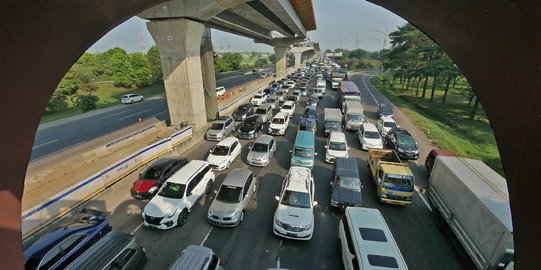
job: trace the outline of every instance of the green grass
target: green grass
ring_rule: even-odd
[[[459,89],[464,85],[457,84],[457,89],[449,90],[445,106],[440,106],[443,94],[443,89],[436,89],[433,102],[429,103],[430,93],[430,86],[427,90],[426,99],[417,98],[414,92],[403,90],[401,84],[394,82],[390,82],[388,78],[376,77],[371,81],[380,91],[406,114],[416,125],[422,129],[438,148],[451,150],[460,156],[481,160],[504,177],[504,173],[494,135],[484,111],[480,107],[474,120],[468,118],[471,108],[467,106],[468,98],[463,89]]]
[[[116,105],[121,104],[120,98],[122,95],[131,93],[140,94],[147,98],[154,95],[165,93],[165,90],[163,82],[159,82],[143,88],[132,89],[128,89],[116,87],[111,83],[104,83],[100,84],[97,90],[92,93],[100,98],[97,104],[97,109],[109,107]],[[62,112],[43,115],[40,123],[45,123],[65,118],[82,114],[81,111],[73,107],[70,97],[67,98],[68,105],[68,109]],[[78,94],[84,95],[88,94],[88,92],[80,90]]]

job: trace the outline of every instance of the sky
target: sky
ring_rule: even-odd
[[[382,48],[385,39],[385,48],[389,48],[389,41],[385,34],[394,31],[397,27],[407,23],[404,19],[385,9],[363,0],[313,0],[316,20],[317,30],[307,32],[309,39],[320,42],[320,48],[324,50],[329,49],[333,50],[337,48],[352,49],[360,48],[369,51],[376,51]],[[137,17],[133,17],[113,29],[87,50],[91,53],[102,52],[115,47],[120,47],[131,53],[148,49],[155,44],[146,27],[146,21]],[[264,52],[273,52],[273,47],[262,44],[255,44],[251,39],[212,29],[213,48],[217,52],[249,52],[253,51]]]

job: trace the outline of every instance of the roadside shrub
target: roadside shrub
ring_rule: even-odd
[[[84,113],[91,110],[96,108],[97,106],[97,102],[99,101],[99,97],[90,94],[88,95],[80,95],[75,98],[74,102],[74,106],[79,109]]]

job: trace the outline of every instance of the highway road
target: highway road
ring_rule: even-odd
[[[56,121],[40,125],[36,134],[31,157],[31,161],[43,158],[52,155],[68,148],[74,147],[99,137],[138,123],[139,117],[143,120],[148,118],[155,117],[160,120],[165,120],[169,118],[167,104],[164,94],[151,97],[146,97],[145,101],[133,104],[125,105],[123,104],[104,109],[93,111],[77,116]],[[259,77],[249,74],[241,74],[225,78],[217,81],[217,86],[224,86],[228,92],[238,86],[253,80],[259,79]],[[268,74],[272,74],[273,68],[262,70]]]
[[[214,227],[206,221],[206,215],[214,194],[201,199],[198,205],[189,215],[187,223],[182,227],[164,231],[153,230],[142,226],[140,212],[146,201],[133,200],[129,194],[129,188],[135,179],[135,174],[122,183],[116,185],[98,198],[96,203],[107,205],[114,208],[108,219],[114,229],[135,234],[137,241],[145,247],[149,259],[145,269],[166,269],[186,246],[193,244],[203,245],[213,249],[216,254],[225,262],[224,269],[265,269],[278,266],[290,269],[343,269],[338,247],[338,223],[342,213],[330,207],[330,183],[332,176],[332,165],[324,162],[326,138],[322,136],[324,107],[337,107],[337,92],[328,89],[319,106],[318,131],[316,138],[316,150],[318,154],[313,172],[315,179],[315,199],[319,202],[315,209],[315,229],[313,237],[310,241],[298,241],[283,239],[274,235],[272,231],[273,218],[277,203],[274,198],[279,193],[282,181],[289,168],[290,151],[294,142],[297,125],[307,98],[302,98],[285,136],[275,136],[277,143],[277,151],[271,164],[266,167],[250,167],[245,162],[248,147],[254,140],[241,140],[243,150],[240,159],[235,160],[231,167],[249,168],[257,175],[259,184],[255,198],[251,202],[243,223],[235,228],[226,228]],[[347,132],[346,136],[351,149],[349,155],[358,160],[363,187],[363,206],[379,209],[384,216],[403,254],[409,269],[473,269],[471,262],[457,242],[437,229],[430,211],[422,194],[417,193],[410,206],[400,206],[381,204],[375,197],[374,187],[370,181],[367,165],[367,152],[361,150],[355,133]],[[365,112],[370,122],[375,122],[376,107],[379,102],[388,102],[369,82],[370,76],[366,73],[352,75],[352,79],[361,89],[365,106]],[[427,181],[422,163],[423,160],[408,162],[416,178],[416,187],[426,187]],[[215,142],[202,141],[197,147],[184,154],[190,159],[203,159]],[[418,131],[410,121],[398,112],[395,118],[400,125],[409,129],[415,135]],[[219,188],[229,170],[216,173],[215,191]],[[418,142],[424,157],[431,148],[428,141]]]

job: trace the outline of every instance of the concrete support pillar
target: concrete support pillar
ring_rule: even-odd
[[[171,127],[179,128],[186,124],[194,126],[194,132],[207,128],[202,75],[201,70],[200,45],[203,31],[206,29],[202,23],[186,19],[166,19],[164,20],[153,20],[147,23],[147,27],[157,45],[162,65],[167,99],[171,123]]]
[[[211,29],[207,26],[204,31],[201,42],[201,67],[205,101],[206,115],[206,120],[214,120],[218,111],[218,106],[216,96],[216,82],[214,62],[212,41],[211,38]]]
[[[286,52],[288,48],[288,46],[276,46],[274,48],[276,60],[276,76],[277,78],[281,78],[287,75],[287,65]]]
[[[295,62],[295,68],[300,68],[302,65],[302,52],[294,52]]]

